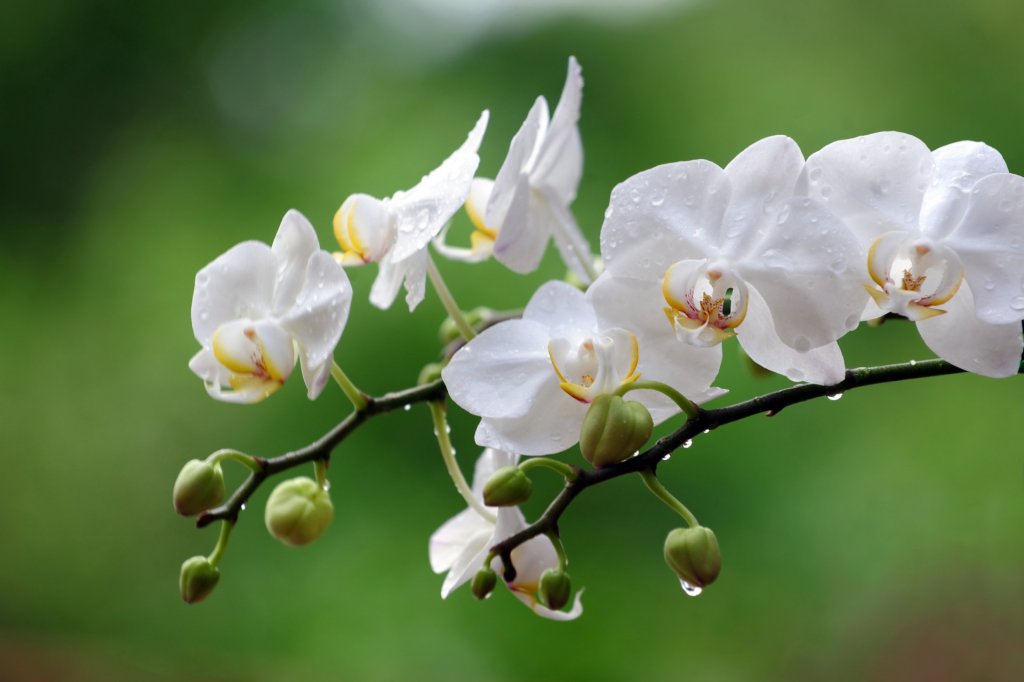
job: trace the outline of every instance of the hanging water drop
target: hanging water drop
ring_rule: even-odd
[[[671,459],[671,453],[668,453],[662,457],[662,461],[667,461]]]
[[[700,587],[693,585],[689,583],[684,580],[680,580],[680,585],[685,594],[690,597],[697,597],[702,593],[703,589]]]
[[[843,392],[837,392],[835,393],[827,394],[827,399],[831,401],[836,401],[840,400],[843,396]]]
[[[692,444],[692,440],[687,439],[681,446],[684,450],[690,448]]]
[[[406,404],[403,406],[403,410],[407,412],[411,410],[411,404]]]

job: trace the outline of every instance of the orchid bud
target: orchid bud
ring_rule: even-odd
[[[484,566],[475,574],[471,584],[472,594],[479,600],[487,599],[491,594],[496,585],[497,579],[495,571],[488,566]]]
[[[441,344],[444,345],[461,338],[462,334],[455,320],[448,316],[440,326],[438,332],[438,339]],[[488,307],[480,306],[472,309],[463,313],[464,318],[470,327],[477,328],[480,324],[494,316],[494,310]]]
[[[184,516],[190,516],[212,508],[220,504],[225,495],[225,483],[223,473],[219,464],[212,464],[204,460],[193,459],[186,463],[178,475],[173,488],[173,502],[176,512]]]
[[[282,482],[276,486],[267,502],[265,514],[265,523],[270,534],[287,545],[296,546],[306,545],[318,538],[332,522],[334,513],[333,506],[327,491],[310,478],[299,477]]]
[[[539,586],[539,598],[542,604],[553,610],[561,610],[568,602],[571,596],[571,581],[569,575],[560,569],[548,569],[542,574]]]
[[[213,590],[219,581],[220,574],[219,569],[215,566],[203,555],[190,557],[182,564],[179,580],[179,590],[184,601],[190,604],[199,602],[206,598]]]
[[[664,547],[665,560],[681,580],[693,587],[702,588],[714,581],[719,574],[721,567],[721,557],[718,543],[714,532],[706,527],[699,526],[690,528],[678,528],[671,531],[667,536]]]
[[[580,449],[586,459],[596,467],[603,467],[623,460],[631,456],[648,441],[653,429],[653,419],[645,406],[638,402],[625,400],[620,396],[612,394],[602,394],[593,401],[584,419],[580,436]]]
[[[440,363],[429,363],[423,367],[418,377],[417,382],[418,385],[422,385],[429,384],[441,378],[441,373],[443,369],[443,365]]]
[[[499,507],[516,506],[524,502],[529,498],[532,491],[532,482],[519,467],[510,466],[498,469],[487,481],[483,490],[483,498],[486,505]]]

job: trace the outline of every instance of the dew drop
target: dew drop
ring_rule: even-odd
[[[246,503],[242,503],[240,507],[240,511],[245,511],[246,507]]]
[[[684,580],[680,580],[680,585],[685,594],[690,597],[696,597],[700,595],[703,591],[701,587],[696,586],[689,583]]]
[[[411,410],[411,404],[407,404],[403,406],[403,410],[407,412]]]
[[[323,484],[322,488],[325,492],[329,492],[331,485],[330,481],[329,480],[325,480]]]
[[[667,454],[662,457],[662,461],[667,461],[671,459],[671,453],[670,453],[668,454]]]
[[[1024,310],[1024,296],[1018,296],[1011,299],[1010,303],[1010,307],[1015,310],[1019,311]]]
[[[840,400],[843,396],[842,392],[827,394],[827,399],[831,401],[836,401]]]
[[[706,434],[710,433],[710,429],[705,429],[703,432],[703,434]]]
[[[911,359],[908,363],[912,366],[916,366],[917,362],[916,360]]]
[[[687,439],[681,446],[683,449],[687,449],[691,447],[692,443],[692,440]]]
[[[558,434],[554,434],[550,436],[551,440],[555,442],[559,442],[562,440],[562,436]]]

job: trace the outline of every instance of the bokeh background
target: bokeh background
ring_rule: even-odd
[[[463,589],[444,602],[425,555],[428,535],[463,506],[445,476],[424,406],[372,422],[337,450],[331,471],[337,519],[326,537],[301,551],[282,547],[263,530],[261,489],[235,531],[216,594],[196,607],[181,603],[175,582],[182,559],[211,549],[216,535],[172,514],[169,489],[181,464],[227,445],[268,457],[308,443],[346,414],[346,401],[336,389],[311,404],[296,380],[262,405],[243,407],[214,403],[185,365],[196,349],[188,316],[194,273],[242,239],[270,240],[288,207],[305,211],[329,245],[331,214],[349,192],[384,195],[410,186],[454,149],[484,107],[492,110],[480,171],[493,176],[515,131],[538,93],[556,102],[570,53],[579,58],[587,81],[581,122],[587,166],[574,211],[594,243],[613,184],[655,164],[699,157],[723,164],[761,136],[785,132],[809,154],[830,141],[887,128],[914,133],[933,146],[979,138],[1001,149],[1013,171],[1024,170],[1024,5],[1013,0],[671,1],[557,0],[354,0],[130,3],[99,0],[79,3],[9,2],[0,21],[0,198],[3,389],[0,404],[0,680],[722,680],[1024,680],[1024,508],[1024,381],[960,376],[871,388],[731,426],[700,439],[661,468],[663,478],[720,537],[726,564],[719,582],[698,599],[686,598],[660,556],[663,537],[678,521],[635,480],[619,480],[585,494],[563,519],[574,582],[587,587],[583,619],[566,625],[541,621],[503,592],[481,605]],[[337,360],[372,394],[407,386],[437,353],[436,329],[444,314],[432,294],[416,312],[373,310],[366,300],[375,270],[350,271],[358,294]],[[463,306],[518,307],[538,284],[564,273],[552,252],[539,272],[521,278],[495,264],[441,266]],[[890,323],[843,339],[849,366],[930,357],[910,324]],[[720,383],[738,399],[784,385],[780,379],[754,379],[730,344]],[[471,419],[455,411],[453,434],[467,470],[475,458]],[[556,491],[542,472],[531,515]]]

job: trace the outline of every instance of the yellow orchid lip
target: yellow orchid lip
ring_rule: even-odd
[[[744,285],[729,275],[726,266],[716,263],[708,267],[691,268],[691,272],[680,274],[681,261],[670,266],[663,277],[661,287],[664,299],[669,305],[663,309],[669,322],[680,339],[699,346],[712,346],[735,335],[735,330],[744,320],[747,312],[748,300]],[[725,312],[727,300],[732,309]],[[696,296],[700,290],[700,299],[698,304]]]
[[[888,232],[873,241],[868,251],[868,271],[875,286],[865,285],[866,290],[881,310],[902,315],[913,321],[920,321],[944,314],[946,310],[936,307],[949,301],[958,291],[963,281],[963,267],[955,253],[927,239],[902,232]]]
[[[363,245],[359,237],[354,218],[354,202],[351,198],[343,203],[336,212],[333,219],[333,228],[336,239],[342,248],[342,257],[337,259],[342,264],[351,264],[357,261],[364,263],[369,262]]]
[[[295,360],[293,343],[290,336],[276,325],[238,320],[221,326],[214,332],[212,340],[212,351],[217,361],[231,373],[227,381],[234,391],[256,391],[260,386],[264,387],[262,391],[264,398],[283,385],[290,374]]]

